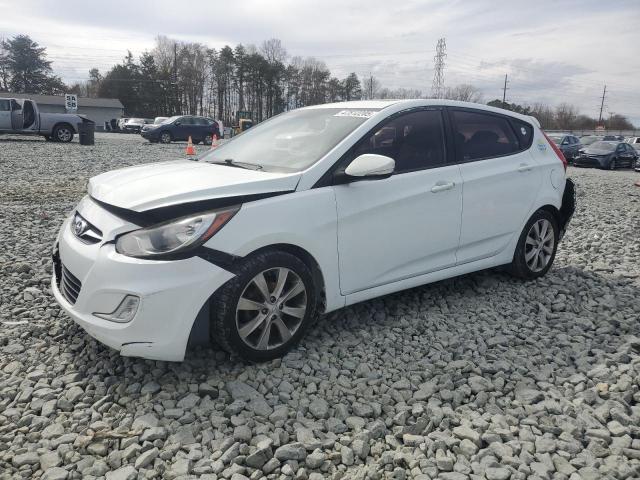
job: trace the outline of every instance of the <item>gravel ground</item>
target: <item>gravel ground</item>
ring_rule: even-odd
[[[90,479],[197,478],[396,479],[565,479],[640,478],[640,188],[631,185],[640,175],[630,171],[569,170],[578,185],[578,210],[548,276],[526,284],[496,272],[485,272],[406,291],[345,309],[320,320],[296,349],[281,360],[259,365],[247,365],[213,347],[196,347],[181,364],[123,358],[92,339],[60,312],[49,290],[51,246],[60,223],[83,194],[88,177],[120,166],[171,159],[183,155],[184,144],[150,145],[136,136],[98,134],[95,147],[46,143],[38,139],[0,137],[0,478]]]

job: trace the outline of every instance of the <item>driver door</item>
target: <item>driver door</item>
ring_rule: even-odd
[[[9,99],[0,99],[0,130],[9,130],[12,128],[11,117],[11,103]]]
[[[461,226],[462,188],[459,166],[447,164],[444,134],[443,113],[439,108],[414,110],[395,116],[366,136],[348,154],[339,169],[343,169],[356,157],[367,152],[389,156],[396,162],[394,174],[390,178],[358,181],[334,186],[338,218],[338,246],[341,294],[347,295],[449,267],[455,266]]]
[[[11,128],[14,130],[22,130],[24,125],[24,113],[22,108],[22,104],[12,98],[11,103]]]

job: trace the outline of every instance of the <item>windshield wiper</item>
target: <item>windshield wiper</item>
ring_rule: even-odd
[[[225,159],[222,161],[214,161],[208,162],[214,164],[225,165],[233,167],[254,170],[262,170],[262,165],[255,164],[244,162],[238,162],[232,159]]]

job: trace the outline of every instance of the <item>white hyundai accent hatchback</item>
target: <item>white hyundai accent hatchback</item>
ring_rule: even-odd
[[[534,118],[482,105],[442,100],[352,102],[315,106],[284,113],[258,125],[195,161],[181,160],[125,168],[91,178],[87,194],[63,224],[54,247],[53,293],[64,310],[92,336],[124,355],[181,362],[189,341],[208,336],[227,350],[254,361],[273,359],[294,345],[317,315],[371,298],[474,271],[506,265],[515,276],[527,279],[543,276],[552,265],[557,247],[575,207],[574,185],[565,175],[566,161],[553,142],[547,139]]]

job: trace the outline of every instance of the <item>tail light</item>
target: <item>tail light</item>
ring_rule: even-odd
[[[545,134],[547,133],[542,132],[547,141],[555,153],[561,161],[563,164],[565,172],[566,171],[568,164],[568,163],[564,155],[557,145]]]

